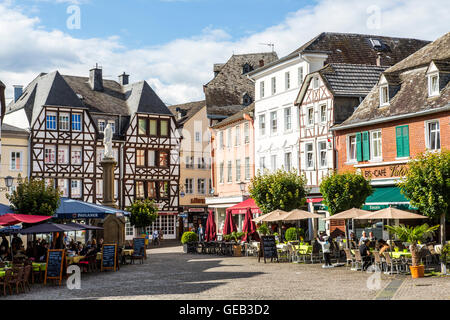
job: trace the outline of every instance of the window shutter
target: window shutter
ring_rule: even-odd
[[[363,160],[362,157],[362,148],[361,133],[356,133],[356,139],[357,157],[357,161],[359,162]]]
[[[409,126],[407,125],[402,128],[403,134],[402,132],[403,140],[403,155],[404,157],[408,157],[410,156],[409,143]]]
[[[397,157],[404,157],[403,136],[403,128],[401,127],[396,127],[396,135],[397,153]]]
[[[362,133],[363,147],[363,161],[366,161],[370,159],[369,144],[369,132],[367,131]]]

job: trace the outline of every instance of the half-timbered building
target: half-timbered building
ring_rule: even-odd
[[[47,74],[41,74],[30,83],[17,100],[9,105],[5,118],[5,122],[18,127],[31,130],[30,147],[30,177],[45,179],[49,183],[59,187],[64,196],[94,203],[102,203],[102,167],[100,163],[103,156],[103,130],[110,123],[113,131],[113,152],[117,164],[115,170],[115,192],[116,204],[121,208],[126,208],[136,199],[151,198],[157,203],[160,215],[159,220],[148,229],[160,228],[167,238],[175,238],[175,218],[178,212],[179,161],[178,156],[179,135],[177,131],[174,116],[152,89],[145,81],[129,84],[129,75],[121,74],[118,81],[103,79],[101,67],[91,68],[89,77],[82,77],[62,75],[57,71]],[[126,231],[127,238],[134,237],[134,230],[127,224]]]

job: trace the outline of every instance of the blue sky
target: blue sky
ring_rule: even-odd
[[[231,41],[263,30],[282,21],[289,13],[294,12],[300,8],[311,4],[316,1],[290,0],[133,0],[124,1],[116,0],[91,0],[89,1],[81,1],[78,5],[81,10],[81,30],[65,30],[70,34],[79,38],[106,37],[114,35],[120,36],[123,44],[130,48],[161,44],[179,38],[184,38],[200,34],[204,28],[220,29],[226,31],[231,37]],[[46,0],[25,0],[16,2],[28,7],[29,12],[38,16],[46,29],[65,29],[68,15],[65,10],[72,3]]]
[[[213,64],[226,62],[234,53],[239,54],[269,51],[269,47],[260,43],[274,43],[277,54],[281,57],[288,54],[322,32],[342,32],[403,37],[430,40],[434,40],[450,31],[448,21],[450,10],[447,0],[318,0],[312,1],[298,0],[77,0],[0,0],[0,80],[7,85],[7,98],[12,98],[12,86],[18,84],[26,85],[42,72],[58,71],[63,74],[87,76],[90,68],[97,63],[103,67],[104,78],[115,79],[124,71],[130,74],[130,82],[146,80],[165,103],[171,104],[182,103],[204,99],[202,86],[213,78]],[[66,23],[70,16],[66,9],[75,3],[81,11],[81,29],[68,29]]]

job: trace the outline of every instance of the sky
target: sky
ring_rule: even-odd
[[[167,105],[204,99],[202,86],[213,77],[213,64],[226,62],[233,54],[271,51],[267,43],[273,43],[279,57],[286,55],[322,32],[343,32],[404,37],[433,41],[449,31],[450,7],[445,0],[263,0],[0,0],[0,80],[7,85],[7,98],[12,99],[12,85],[21,84],[26,85],[42,72],[58,71],[63,74],[88,76],[89,70],[97,63],[103,67],[104,78],[115,79],[123,72],[130,74],[130,82],[146,80]]]

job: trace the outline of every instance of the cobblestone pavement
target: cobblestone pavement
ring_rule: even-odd
[[[387,286],[395,279],[404,281],[388,297],[395,299],[450,299],[450,277],[426,278],[414,281],[408,276],[391,276],[382,274],[379,283],[372,281],[375,275],[362,272],[351,271],[344,267],[322,269],[320,264],[266,263],[258,263],[257,257],[227,257],[184,254],[181,246],[174,246],[148,249],[148,258],[143,264],[125,265],[117,272],[82,274],[81,290],[69,290],[64,284],[60,287],[53,285],[33,285],[30,293],[1,297],[0,299],[159,299],[171,300],[176,299],[203,299],[207,300],[234,299],[238,300],[257,299],[275,300],[280,299],[375,299],[391,289]],[[377,288],[370,291],[368,285]]]

